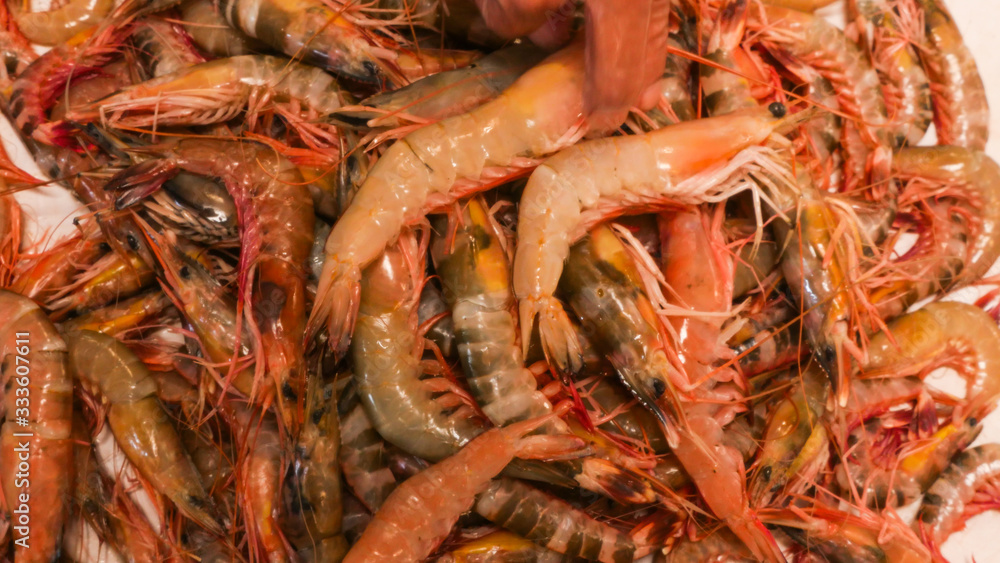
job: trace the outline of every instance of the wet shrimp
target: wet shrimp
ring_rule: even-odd
[[[315,217],[311,197],[298,171],[290,162],[259,144],[247,142],[186,139],[165,150],[161,158],[145,161],[124,171],[108,182],[108,190],[118,184],[155,182],[179,170],[214,178],[221,178],[240,211],[241,256],[238,271],[241,302],[250,306],[259,336],[264,363],[277,391],[278,408],[285,425],[293,431],[302,423],[306,374],[303,358],[303,336],[305,329],[305,298],[306,264],[310,254]]]
[[[775,164],[767,152],[754,148],[772,133],[801,118],[795,116],[785,119],[785,106],[773,103],[770,109],[751,110],[722,117],[685,122],[642,135],[615,137],[580,143],[556,155],[534,170],[521,198],[518,239],[513,268],[514,292],[519,301],[522,330],[530,333],[539,317],[539,328],[547,358],[558,368],[572,372],[579,369],[579,347],[572,339],[568,317],[553,296],[570,244],[581,237],[593,224],[612,216],[670,203],[691,204],[723,200],[734,193],[751,188],[746,182],[728,181],[734,173]],[[635,166],[640,160],[649,166]]]
[[[34,43],[49,46],[65,43],[74,36],[97,25],[112,11],[113,0],[71,0],[54,9],[38,12],[18,6],[22,2],[14,1],[9,3],[10,9],[21,33]]]
[[[984,509],[977,509],[973,503],[980,497],[988,498],[987,506],[995,506],[1000,496],[1000,444],[984,444],[958,453],[951,459],[951,463],[929,489],[922,502],[914,526],[935,553],[935,559],[943,561],[938,550],[950,534],[962,528],[966,518]]]
[[[327,257],[309,322],[308,335],[313,338],[324,324],[328,329],[330,345],[338,355],[344,355],[350,342],[358,306],[358,292],[361,269],[371,263],[400,232],[405,225],[420,221],[428,211],[489,185],[491,178],[502,177],[531,165],[537,159],[568,145],[580,135],[583,115],[583,45],[575,44],[553,55],[523,75],[497,98],[468,113],[453,117],[415,131],[391,146],[377,162],[347,209],[330,234],[325,247]]]
[[[922,9],[928,47],[920,52],[930,81],[934,107],[934,118],[939,144],[957,146],[984,151],[989,135],[989,109],[984,85],[973,57],[963,40],[957,26],[942,0],[912,0]]]
[[[436,222],[443,236],[435,237],[432,249],[436,270],[452,310],[452,318],[456,332],[457,350],[473,396],[491,422],[499,426],[526,419],[539,417],[552,412],[552,405],[537,387],[534,375],[525,367],[513,312],[514,298],[510,288],[508,258],[498,228],[480,199],[474,198],[461,205],[461,212],[449,222]],[[565,433],[569,430],[557,419],[542,429],[550,433]]]
[[[489,430],[471,441],[455,454],[432,466],[402,483],[390,496],[344,559],[345,563],[384,561],[402,562],[423,560],[442,541],[462,513],[473,506],[476,496],[485,490],[493,479],[515,458],[550,458],[582,446],[578,439],[528,434],[546,422],[547,417],[514,423],[504,428]],[[428,511],[436,517],[427,519]]]
[[[19,525],[9,512],[18,508],[16,500],[29,494],[34,506],[46,508],[31,513],[30,542],[15,542],[14,552],[18,561],[48,562],[57,558],[60,548],[63,526],[68,515],[73,460],[72,425],[72,382],[67,365],[67,350],[65,342],[40,308],[29,299],[5,290],[0,290],[0,324],[3,328],[0,349],[0,361],[5,389],[4,400],[6,417],[1,430],[4,455],[0,461],[0,473],[4,478],[3,490],[8,522]],[[19,470],[17,448],[27,448],[27,459],[21,457],[20,462],[31,467],[31,488],[26,480],[15,477]],[[20,531],[15,528],[11,534],[14,540],[20,537],[28,538],[28,530]],[[15,425],[15,415],[26,421],[26,425]],[[16,436],[30,432],[30,438]],[[31,397],[26,406],[23,397]]]
[[[341,502],[341,485],[339,461],[340,431],[337,409],[337,400],[332,383],[324,384],[319,374],[314,374],[308,383],[306,399],[306,421],[298,437],[293,464],[293,494],[292,505],[301,512],[297,515],[303,522],[306,534],[299,549],[308,550],[315,561],[340,561],[348,548],[347,541],[341,533],[343,510]]]
[[[915,146],[921,141],[928,129],[933,116],[930,83],[911,41],[923,46],[920,40],[921,30],[913,30],[913,22],[917,17],[910,2],[891,2],[887,0],[850,0],[849,7],[862,31],[872,55],[873,64],[883,77],[882,84],[889,120],[888,125],[894,140],[894,149],[906,145]]]
[[[118,442],[143,476],[156,490],[174,502],[183,513],[212,533],[221,535],[223,530],[213,502],[202,486],[200,477],[170,420],[156,396],[156,383],[149,375],[147,368],[126,346],[109,336],[89,331],[67,335],[68,357],[76,378],[99,389],[103,397],[109,402],[108,421]]]
[[[341,95],[335,79],[317,68],[266,55],[244,55],[199,63],[125,88],[88,106],[70,112],[66,119],[77,121],[89,121],[98,119],[113,126],[126,128],[177,125],[203,125],[227,121],[246,110],[250,120],[268,104],[292,103],[302,106],[301,113],[284,112],[294,125],[300,121],[303,128],[308,126],[305,122],[315,117],[327,116],[341,107]]]
[[[171,301],[165,294],[155,289],[134,297],[122,300],[110,305],[73,318],[63,323],[62,328],[64,332],[76,332],[85,330],[97,332],[113,336],[142,326],[162,317],[171,306]]]
[[[536,542],[553,551],[572,557],[608,563],[629,563],[635,559],[636,544],[624,534],[593,519],[585,513],[560,500],[519,481],[507,478],[494,479],[478,497],[475,504],[475,511],[489,520],[523,537]]]
[[[184,0],[178,7],[181,25],[196,45],[206,52],[217,57],[232,57],[262,52],[266,50],[266,45],[243,34],[229,25],[224,16],[218,12],[212,0]]]
[[[205,62],[205,58],[198,52],[178,25],[170,21],[153,16],[140,19],[132,33],[132,43],[144,65],[144,69],[149,77],[159,77],[176,72],[186,67]]]
[[[894,156],[893,171],[900,180],[909,184],[900,195],[901,205],[930,200],[956,201],[955,210],[945,206],[945,224],[960,224],[962,232],[956,233],[930,231],[920,238],[914,248],[897,265],[905,271],[913,269],[916,275],[904,275],[903,281],[873,288],[871,300],[884,318],[900,316],[913,303],[935,292],[953,289],[982,277],[1000,256],[1000,199],[996,190],[1000,183],[1000,169],[994,160],[982,152],[958,147],[918,147],[902,149]],[[927,267],[929,261],[934,268]]]

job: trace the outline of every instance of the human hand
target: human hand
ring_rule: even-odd
[[[656,104],[658,94],[652,86],[660,77],[666,62],[670,0],[585,0],[585,29],[587,76],[585,91],[585,107],[592,132],[608,132],[618,127],[625,119],[630,108],[634,105],[646,110]],[[550,46],[563,42],[568,36],[570,18],[565,10],[566,0],[475,0],[488,26],[502,36],[513,37],[526,35],[539,45]]]

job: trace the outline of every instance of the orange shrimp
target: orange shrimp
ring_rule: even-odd
[[[480,435],[468,443],[456,454],[434,465],[403,482],[392,492],[343,561],[347,563],[371,563],[379,561],[398,563],[422,561],[445,538],[460,516],[474,505],[476,496],[487,488],[491,481],[514,459],[545,459],[583,446],[582,442],[574,438],[527,434],[549,421],[550,416],[515,423],[503,428],[495,428]]]
[[[326,259],[306,333],[313,338],[325,323],[329,333],[329,344],[340,357],[347,351],[358,310],[361,269],[373,262],[398,235],[404,226],[418,222],[431,210],[487,187],[497,180],[522,171],[535,164],[536,160],[566,146],[578,138],[583,122],[584,59],[582,45],[574,44],[551,56],[523,75],[497,98],[468,113],[446,119],[413,132],[390,147],[374,166],[344,214],[331,231],[325,246]]]
[[[0,366],[3,376],[7,418],[0,431],[4,453],[0,457],[0,474],[3,478],[3,493],[12,527],[17,561],[47,563],[58,557],[71,492],[73,460],[72,427],[72,382],[68,373],[66,344],[40,308],[31,300],[5,290],[0,290]]]

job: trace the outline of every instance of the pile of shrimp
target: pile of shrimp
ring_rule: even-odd
[[[521,562],[530,561],[944,561],[940,546],[973,515],[1000,507],[1000,444],[973,444],[1000,399],[1000,281],[986,276],[1000,255],[1000,168],[986,153],[988,107],[978,68],[942,0],[844,0],[844,30],[812,12],[832,0],[673,0],[659,101],[608,134],[588,122],[583,8],[572,2],[554,17],[571,21],[577,37],[554,51],[492,35],[470,0],[71,0],[34,13],[20,0],[0,0],[0,107],[41,173],[28,173],[0,150],[0,367],[3,376],[0,535],[6,561],[169,561]],[[23,193],[67,189],[82,205],[64,224],[70,235],[28,236],[37,218],[19,205]],[[982,296],[974,305],[948,300],[953,291],[974,286]],[[942,390],[941,367],[964,385],[964,394]]]

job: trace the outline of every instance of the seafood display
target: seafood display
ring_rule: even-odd
[[[948,561],[948,539],[979,514],[1000,509],[1000,444],[989,441],[1000,399],[1000,278],[989,274],[1000,258],[1000,164],[987,153],[990,117],[984,76],[945,0],[538,0],[64,0],[41,11],[22,0],[0,0],[0,109],[5,122],[0,165],[0,560],[22,562],[494,562]],[[29,203],[54,196],[78,205],[67,217]]]

